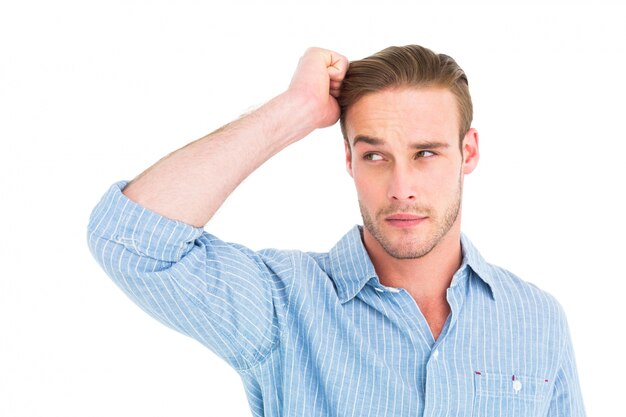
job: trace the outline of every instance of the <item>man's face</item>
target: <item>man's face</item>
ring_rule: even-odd
[[[473,128],[465,135],[461,151],[459,147],[459,122],[457,102],[453,94],[446,89],[396,88],[366,95],[351,106],[346,116],[346,131],[350,145],[346,144],[346,161],[348,170],[355,182],[364,224],[364,237],[366,245],[376,245],[392,257],[399,259],[415,259],[426,255],[446,237],[451,229],[460,231],[460,209],[464,174],[472,172],[478,160],[477,135]]]

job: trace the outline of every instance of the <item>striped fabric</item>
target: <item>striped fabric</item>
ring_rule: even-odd
[[[486,263],[466,237],[461,237],[464,259],[446,295],[452,312],[438,340],[434,340],[426,321],[411,296],[404,290],[382,286],[363,246],[359,227],[352,228],[329,253],[269,250],[255,252],[236,244],[226,243],[198,228],[160,216],[128,200],[121,192],[126,182],[114,184],[94,210],[90,219],[88,239],[93,254],[109,276],[144,310],[175,330],[192,337],[226,360],[241,375],[253,416],[373,416],[488,416],[584,416],[584,412],[566,320],[561,308],[551,296],[502,269]]]

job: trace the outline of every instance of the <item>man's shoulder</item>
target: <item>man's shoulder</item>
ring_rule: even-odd
[[[329,252],[311,252],[295,249],[288,249],[266,248],[255,252],[265,263],[270,264],[280,263],[281,264],[289,264],[293,269],[310,268],[326,270],[329,263]],[[232,244],[242,250],[252,252],[251,250],[242,245],[236,244]]]
[[[547,308],[561,310],[559,303],[552,295],[535,284],[531,281],[521,277],[515,273],[508,269],[485,260],[482,255],[478,250],[466,236],[462,234],[462,243],[464,250],[465,257],[469,265],[474,271],[490,288],[495,299],[499,299],[507,303],[524,306],[541,305]]]
[[[505,303],[519,307],[519,309],[527,311],[534,311],[540,314],[544,314],[548,312],[555,316],[563,316],[563,311],[561,305],[554,296],[534,283],[523,278],[505,268],[485,261],[483,273],[487,273],[489,276],[488,280],[496,298]]]
[[[293,269],[299,271],[317,272],[327,276],[334,280],[351,279],[359,280],[375,275],[374,268],[362,243],[359,226],[352,226],[329,251],[323,252],[296,250],[264,249],[257,252],[264,260],[270,261],[278,259],[282,261],[289,260]]]

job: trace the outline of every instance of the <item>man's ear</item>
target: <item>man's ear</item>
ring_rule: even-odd
[[[478,144],[479,140],[478,133],[475,128],[470,128],[467,132],[464,137],[462,146],[463,166],[463,173],[466,174],[473,172],[477,165],[479,160],[479,148]]]
[[[346,170],[351,177],[353,176],[352,167],[352,157],[351,148],[349,143],[347,139],[344,140],[345,152]]]

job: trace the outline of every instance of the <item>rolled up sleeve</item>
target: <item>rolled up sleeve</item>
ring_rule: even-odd
[[[163,217],[131,201],[121,192],[127,183],[119,182],[112,186],[92,212],[88,228],[88,241],[91,252],[107,274],[141,308],[168,326],[199,341],[239,370],[247,369],[262,360],[273,348],[278,337],[274,299],[276,279],[259,254],[239,245],[226,243],[207,233],[203,229]]]

